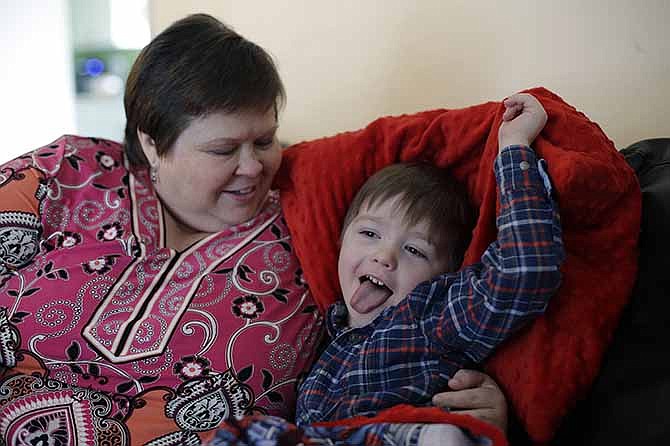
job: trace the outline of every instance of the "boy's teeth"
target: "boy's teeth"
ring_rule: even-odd
[[[367,274],[366,278],[375,285],[380,287],[384,287],[386,286],[385,283],[379,280],[372,276],[368,275]]]

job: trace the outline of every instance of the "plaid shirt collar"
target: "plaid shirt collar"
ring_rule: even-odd
[[[348,323],[348,311],[346,305],[342,300],[338,300],[329,307],[326,320],[326,327],[329,337],[333,339],[346,330],[351,328]]]

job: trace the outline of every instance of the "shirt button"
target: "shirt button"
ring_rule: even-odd
[[[530,164],[526,161],[521,161],[519,164],[519,168],[523,171],[525,171],[529,169],[530,168]]]

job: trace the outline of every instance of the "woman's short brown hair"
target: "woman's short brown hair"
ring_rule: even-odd
[[[212,112],[265,111],[272,107],[277,111],[285,99],[285,90],[272,58],[264,49],[244,38],[214,17],[204,14],[194,14],[177,21],[155,37],[140,53],[129,74],[125,92],[124,103],[127,120],[125,131],[125,150],[130,163],[137,166],[149,166],[137,136],[138,129],[147,134],[154,140],[159,155],[165,154],[193,119],[204,116]]]
[[[356,216],[364,209],[374,208],[384,202],[397,198],[396,210],[403,214],[404,223],[411,226],[423,221],[427,223],[431,242],[436,246],[438,254],[447,264],[447,272],[453,272],[460,268],[466,250],[470,243],[476,217],[476,213],[469,200],[466,190],[447,170],[425,163],[401,163],[388,166],[371,176],[358,191],[349,208],[343,224],[342,235]]]

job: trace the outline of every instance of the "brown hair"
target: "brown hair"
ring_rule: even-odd
[[[154,38],[141,52],[133,65],[127,80],[124,101],[127,120],[125,131],[125,150],[130,163],[137,166],[149,166],[137,136],[138,129],[147,134],[154,140],[159,156],[167,153],[179,136],[188,126],[193,119],[204,116],[211,112],[266,111],[273,106],[276,112],[285,100],[285,90],[272,58],[264,49],[242,37],[229,27],[213,17],[205,14],[194,14],[177,21]]]
[[[343,235],[351,222],[363,208],[368,209],[373,208],[385,201],[398,198],[396,210],[402,212],[404,223],[413,226],[423,220],[427,223],[431,242],[436,246],[438,254],[447,264],[447,272],[454,272],[461,266],[465,252],[471,240],[476,214],[470,203],[465,188],[446,170],[426,163],[401,163],[386,167],[369,178],[357,193],[347,212],[342,229]]]

